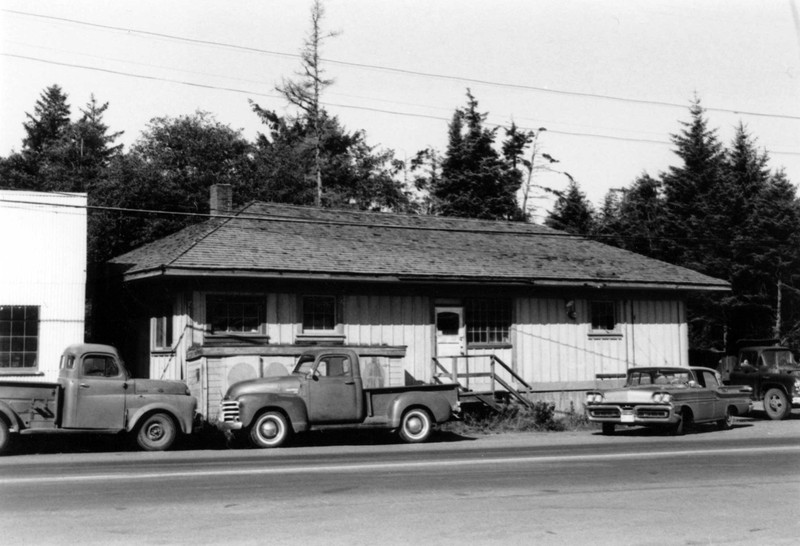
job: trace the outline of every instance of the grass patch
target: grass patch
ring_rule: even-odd
[[[543,432],[583,430],[590,428],[588,421],[584,415],[574,412],[556,412],[553,402],[534,402],[534,406],[530,408],[520,405],[512,405],[505,408],[500,412],[496,412],[485,406],[477,406],[463,409],[463,420],[444,424],[442,428],[447,431],[459,434],[497,434],[511,432]]]

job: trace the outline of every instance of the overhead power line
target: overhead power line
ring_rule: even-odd
[[[664,107],[685,109],[687,105],[683,103],[618,96],[613,95],[554,89],[546,87],[495,81],[391,67],[323,58],[324,62],[361,69],[376,70],[387,72],[421,77],[441,79],[490,86],[533,91],[554,94]],[[197,39],[162,33],[94,23],[72,19],[5,9],[1,11],[20,15],[121,32],[132,33],[207,46],[218,47],[290,58],[299,58],[300,54],[295,54],[215,41]],[[800,115],[778,114],[707,106],[704,110],[741,115],[781,119],[800,120]]]
[[[59,66],[95,71],[128,77],[179,84],[193,87],[239,93],[240,94],[261,96],[271,98],[282,98],[278,95],[243,89],[205,84],[176,79],[152,76],[90,66],[56,61],[35,57],[6,53],[0,53],[0,55],[15,58]],[[408,117],[428,119],[439,121],[449,122],[451,118],[426,114],[421,114],[362,106],[349,105],[324,101],[325,106],[387,114]],[[663,145],[671,145],[671,142],[664,140],[649,139],[570,131],[566,131],[548,128],[547,133],[621,141],[647,143]],[[800,152],[770,151],[773,155],[800,155]],[[536,127],[518,126],[524,130],[536,130]],[[492,123],[486,124],[493,127],[503,127],[503,125]]]

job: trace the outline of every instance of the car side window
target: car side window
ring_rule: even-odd
[[[708,388],[718,388],[719,384],[716,377],[714,373],[707,371],[703,371],[701,381],[704,386]]]
[[[119,368],[114,358],[108,356],[98,355],[88,355],[83,358],[82,375],[90,377],[115,377],[119,375]]]

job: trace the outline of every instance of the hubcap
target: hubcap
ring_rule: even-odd
[[[273,438],[277,436],[279,428],[275,422],[271,420],[267,420],[261,424],[260,429],[261,434],[266,438]]]
[[[417,434],[421,432],[423,428],[422,420],[418,417],[414,416],[407,420],[406,427],[407,431],[412,434]]]
[[[781,409],[782,408],[782,404],[779,396],[772,396],[769,401],[769,404],[772,410],[777,411]]]
[[[163,437],[164,431],[160,424],[152,424],[148,430],[148,435],[151,440],[159,440]]]

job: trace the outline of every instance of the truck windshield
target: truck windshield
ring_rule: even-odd
[[[797,367],[797,363],[794,359],[792,352],[787,349],[777,349],[773,350],[764,350],[762,356],[764,363],[767,367]]]
[[[311,372],[315,361],[315,358],[312,356],[302,356],[299,360],[293,372],[295,374],[300,374],[305,375]]]

